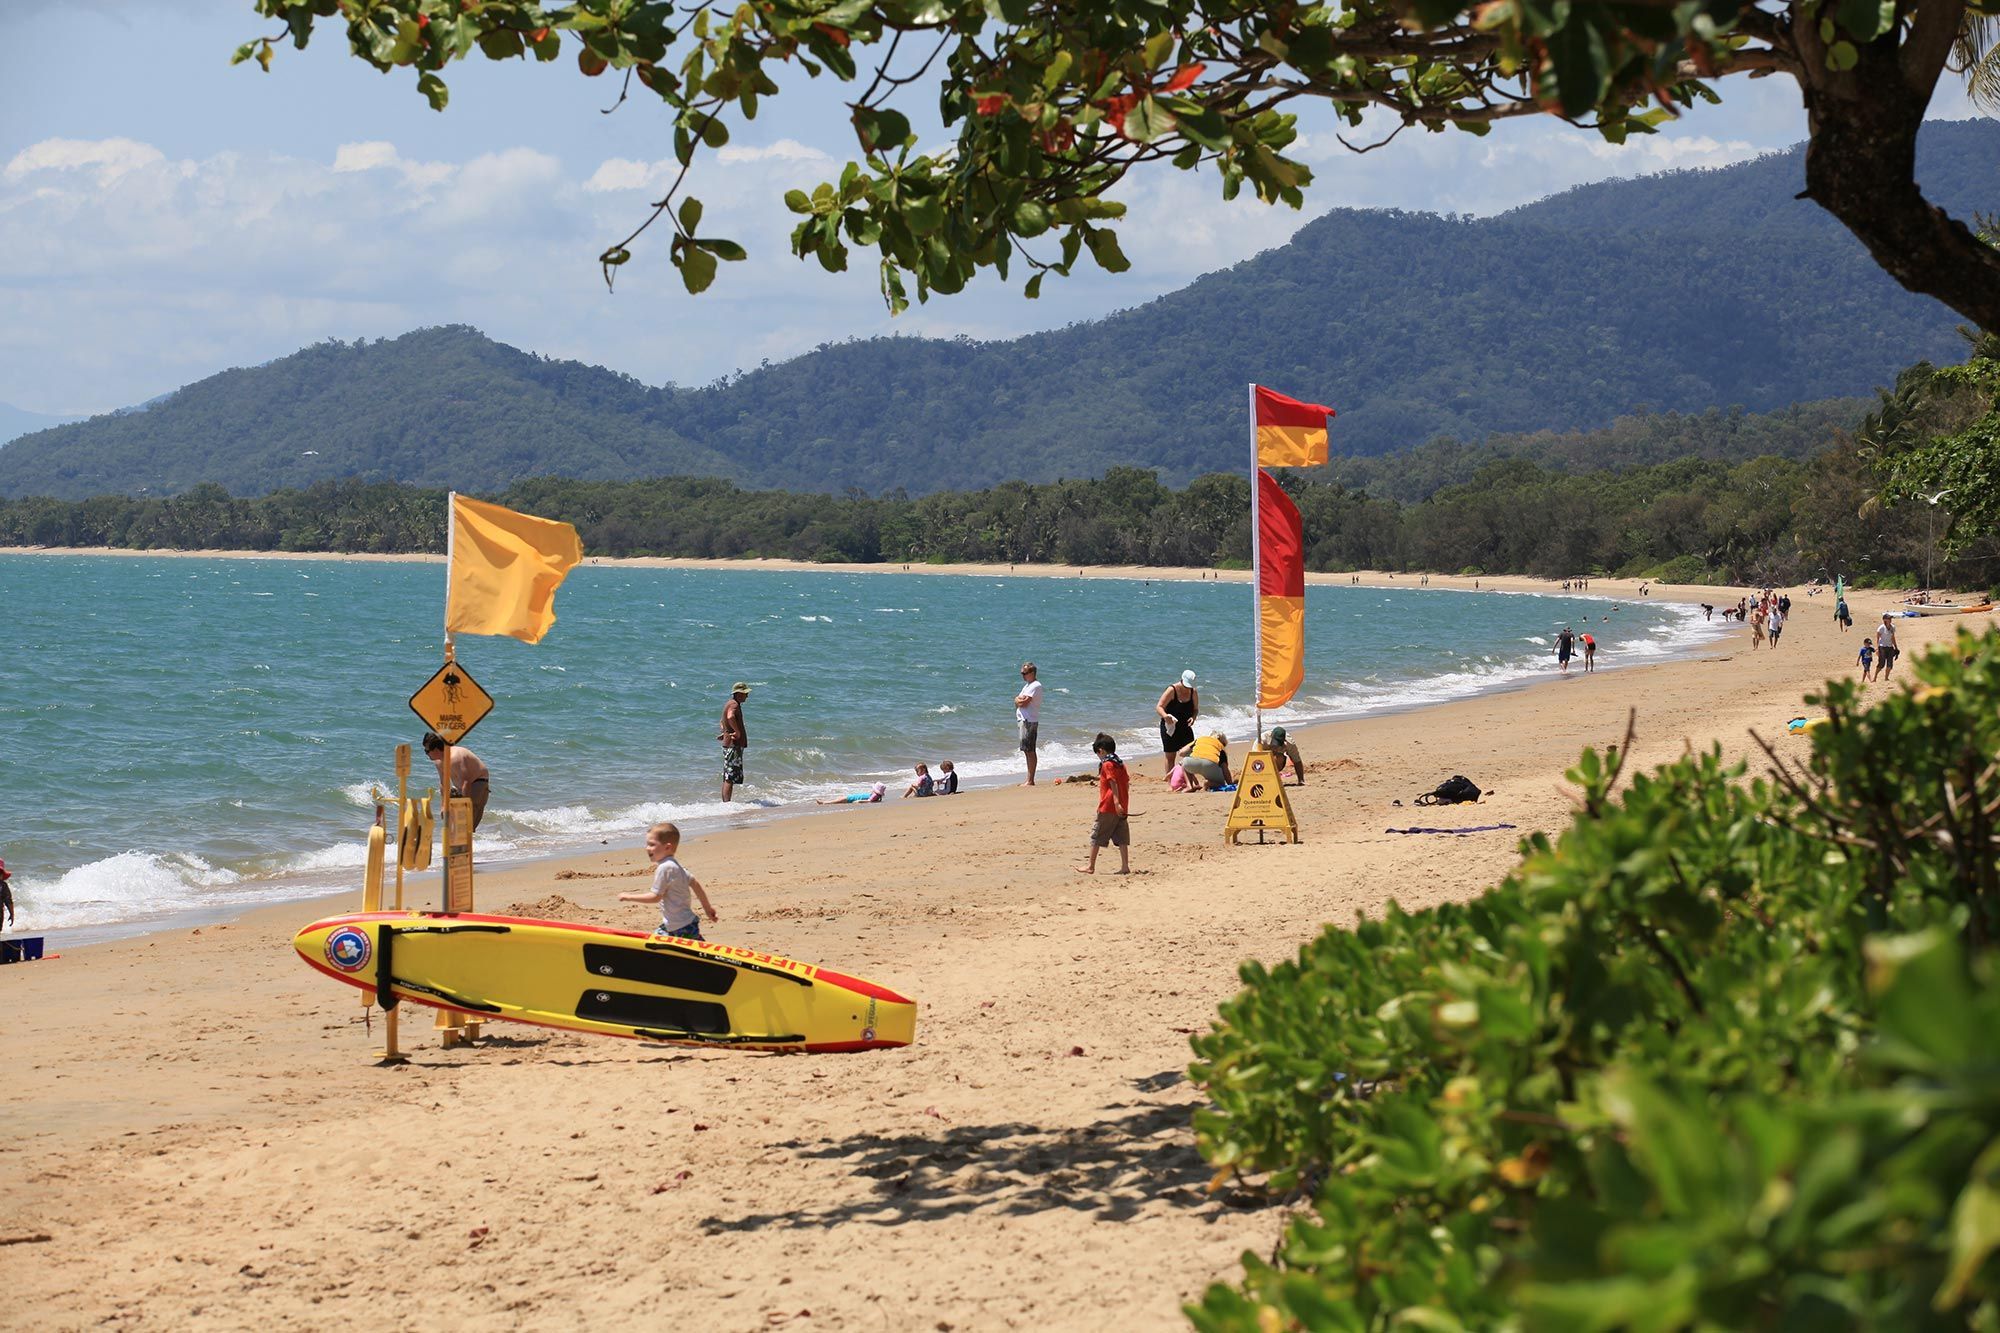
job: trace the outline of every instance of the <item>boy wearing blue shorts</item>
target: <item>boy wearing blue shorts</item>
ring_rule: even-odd
[[[619,894],[619,902],[660,902],[662,920],[655,934],[702,941],[698,918],[693,909],[692,899],[697,899],[711,924],[719,919],[701,884],[691,876],[676,858],[680,837],[678,826],[670,822],[662,822],[651,827],[646,835],[645,848],[648,859],[657,866],[650,892]]]

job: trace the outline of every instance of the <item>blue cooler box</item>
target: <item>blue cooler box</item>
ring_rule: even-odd
[[[42,960],[44,953],[44,937],[24,937],[0,941],[0,964]]]

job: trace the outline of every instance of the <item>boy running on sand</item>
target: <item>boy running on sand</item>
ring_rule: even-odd
[[[656,867],[652,889],[644,893],[624,893],[617,896],[621,902],[660,902],[662,920],[655,934],[694,940],[703,940],[697,917],[689,897],[698,899],[711,924],[719,918],[699,881],[692,878],[676,858],[680,837],[678,826],[669,821],[651,826],[645,838],[645,852]]]
[[[1117,874],[1129,874],[1129,774],[1115,751],[1115,740],[1108,733],[1098,733],[1091,748],[1100,762],[1098,777],[1099,800],[1086,863],[1075,868],[1080,873],[1094,873],[1099,850],[1108,844],[1119,848],[1121,864]]]

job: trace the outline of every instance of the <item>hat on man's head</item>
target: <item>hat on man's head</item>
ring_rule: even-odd
[[[1269,734],[1270,743],[1274,745],[1282,745],[1285,741],[1288,731],[1282,726],[1277,726],[1272,728]]]
[[[739,681],[732,685],[731,692],[747,694],[751,692],[751,687],[747,682]]]
[[[1182,686],[1191,688],[1195,686],[1196,682],[1196,674],[1191,670],[1185,670],[1181,673],[1180,682]]]

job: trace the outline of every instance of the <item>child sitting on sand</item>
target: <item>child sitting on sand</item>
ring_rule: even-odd
[[[942,796],[956,794],[959,790],[959,780],[952,760],[944,760],[939,765],[940,775],[936,780],[934,794]]]
[[[621,902],[660,902],[661,922],[655,934],[695,940],[703,939],[690,898],[698,899],[710,922],[715,923],[719,918],[699,881],[692,878],[676,858],[680,837],[678,826],[668,821],[652,825],[645,837],[645,852],[656,867],[652,888],[646,893],[625,893],[618,895]]]
[[[905,798],[920,797],[929,797],[935,794],[935,781],[930,774],[926,763],[920,762],[914,766],[915,780],[907,786],[904,794]]]
[[[1121,864],[1117,874],[1129,874],[1129,775],[1115,750],[1115,740],[1108,733],[1099,733],[1094,740],[1092,748],[1100,763],[1097,781],[1099,795],[1096,815],[1091,834],[1086,864],[1076,867],[1079,873],[1094,873],[1099,850],[1106,845],[1115,845],[1120,851]]]
[[[886,785],[881,782],[875,782],[867,791],[850,793],[845,795],[818,799],[815,804],[872,803],[880,803],[886,794]]]

